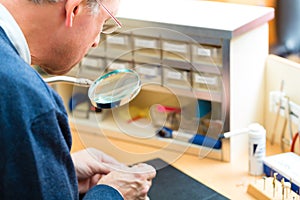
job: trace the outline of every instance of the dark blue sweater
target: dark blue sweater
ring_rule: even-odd
[[[0,29],[0,123],[0,199],[44,199],[75,200],[79,198],[77,180],[74,167],[70,156],[71,142],[71,135],[68,123],[67,115],[61,99],[56,92],[45,83],[37,72],[20,57],[2,29]],[[118,192],[112,188],[104,185],[96,186],[86,194],[85,198],[90,199],[122,199]]]

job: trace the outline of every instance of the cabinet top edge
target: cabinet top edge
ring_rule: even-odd
[[[274,18],[274,8],[269,7],[235,4],[231,3],[215,2],[200,0],[150,0],[121,0],[119,11],[117,17],[124,22],[125,29],[132,28],[139,28],[152,26],[179,30],[182,29],[183,33],[189,32],[195,35],[195,31],[201,31],[200,34],[209,35],[212,37],[219,37],[229,39],[268,22]],[[196,35],[200,35],[197,32]],[[136,24],[135,22],[140,22]]]

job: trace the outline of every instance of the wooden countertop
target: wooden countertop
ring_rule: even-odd
[[[260,178],[248,174],[248,156],[246,155],[234,162],[224,162],[208,158],[200,158],[194,155],[183,154],[172,162],[171,165],[172,165],[188,175],[199,181],[218,192],[233,200],[250,200],[255,199],[247,193],[247,187],[249,183],[253,183]],[[73,129],[73,147],[72,151],[76,151],[87,146],[92,146],[100,149],[104,151],[106,150],[103,144],[99,144],[101,139],[95,134],[80,134],[80,137]],[[141,148],[140,144],[130,143],[120,140],[113,141],[114,145],[125,150],[134,152]],[[145,161],[149,159],[142,155],[139,159],[120,156],[120,161],[129,164]],[[267,142],[267,155],[272,155],[280,152],[280,149],[278,145],[271,146],[269,142]],[[152,151],[151,147],[143,147],[145,152]],[[111,156],[118,156],[118,152],[117,154]]]
[[[217,191],[227,197],[233,200],[239,200],[256,199],[247,193],[247,188],[249,183],[253,183],[261,177],[252,176],[248,174],[248,156],[245,156],[238,161],[234,163],[222,162],[210,159],[200,159],[193,156],[184,155],[174,163],[172,165],[177,168],[199,181],[203,183],[209,187]],[[267,155],[272,155],[280,152],[280,148],[276,145],[272,146],[267,141]]]

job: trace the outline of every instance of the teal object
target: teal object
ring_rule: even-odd
[[[211,102],[212,101],[202,100],[198,100],[198,105],[197,110],[196,117],[201,118],[205,116],[206,115],[211,112],[211,107],[212,109]]]

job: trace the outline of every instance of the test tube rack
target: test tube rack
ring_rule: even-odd
[[[298,194],[291,189],[290,184],[289,182],[285,182],[283,183],[280,181],[276,180],[275,181],[273,177],[265,177],[258,180],[255,180],[255,182],[249,184],[247,189],[247,193],[260,200],[300,200],[299,192],[298,190]]]

